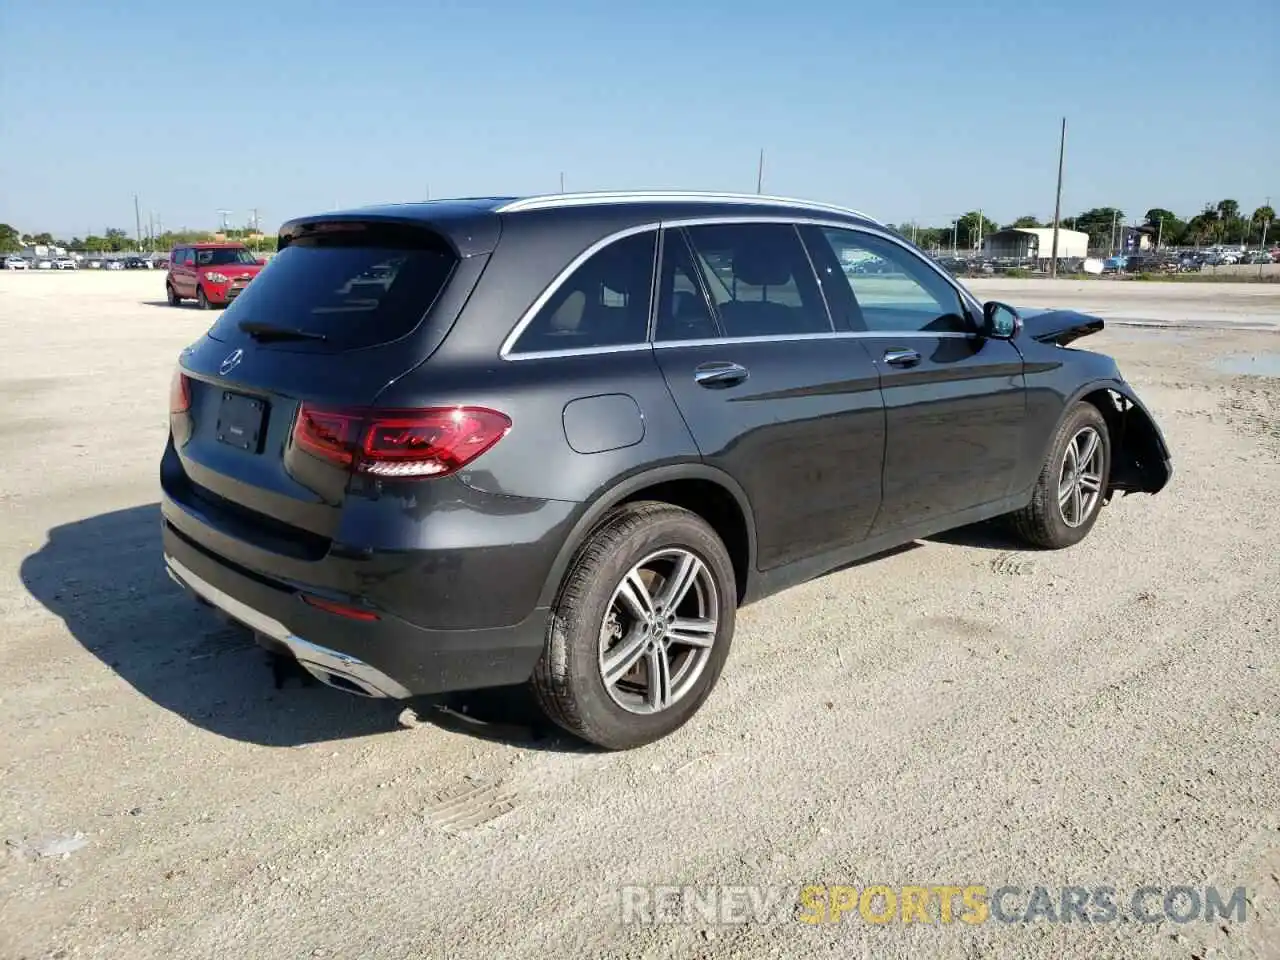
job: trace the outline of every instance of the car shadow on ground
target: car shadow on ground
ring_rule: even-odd
[[[199,604],[170,580],[163,568],[159,504],[155,503],[86,518],[51,529],[46,542],[21,563],[21,580],[30,594],[64,622],[77,641],[143,696],[201,728],[231,739],[265,746],[288,747],[404,730],[397,718],[407,704],[352,696],[317,683],[290,662],[285,670],[242,627],[222,621],[208,608]],[[545,722],[525,688],[502,688],[410,701],[420,724],[527,748],[573,752],[591,749]]]
[[[184,301],[176,306],[170,305],[166,299],[150,300],[139,301],[140,305],[152,307],[162,307],[168,309],[186,309],[195,310],[200,309],[195,301]]]
[[[1018,537],[1000,520],[989,520],[936,534],[925,539],[929,541],[959,546],[1004,550],[1028,551],[1037,549]]]

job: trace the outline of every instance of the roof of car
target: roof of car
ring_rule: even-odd
[[[834,204],[811,200],[767,195],[692,191],[603,191],[560,194],[458,198],[380,205],[340,212],[344,215],[361,212],[393,215],[408,219],[441,219],[488,213],[503,215],[544,211],[597,208],[682,207],[697,209],[728,207],[772,208],[781,211],[837,214],[874,222],[873,218],[862,212]],[[323,219],[323,215],[298,219],[315,220]]]
[[[388,204],[319,213],[290,220],[280,226],[281,239],[308,231],[310,225],[338,221],[358,221],[370,218],[403,223],[428,223],[450,240],[461,256],[490,252],[508,225],[524,224],[539,230],[568,223],[588,234],[595,228],[612,231],[636,224],[699,217],[730,217],[744,214],[774,217],[824,217],[878,226],[883,224],[858,211],[824,202],[766,195],[684,191],[617,191],[545,195],[472,197]]]
[[[241,241],[195,241],[195,242],[175,244],[173,249],[185,249],[190,248],[201,249],[224,248],[243,248],[247,245]]]

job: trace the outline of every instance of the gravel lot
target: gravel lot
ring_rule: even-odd
[[[517,694],[468,697],[465,708],[496,727],[451,718],[400,730],[394,707],[292,682],[277,691],[256,647],[184,599],[161,572],[156,501],[168,379],[179,349],[202,334],[209,315],[162,306],[163,274],[0,274],[0,614],[3,618],[0,773],[0,957],[655,957],[1243,957],[1280,957],[1280,378],[1227,373],[1219,359],[1280,373],[1280,286],[975,281],[974,289],[1020,305],[1074,305],[1179,330],[1113,325],[1086,345],[1112,352],[1161,421],[1175,454],[1176,478],[1163,495],[1115,500],[1085,544],[1061,553],[1022,552],[989,529],[964,530],[815,581],[745,610],[724,680],[698,719],[669,740],[629,754],[598,754],[527,724],[527,703]],[[885,884],[1061,886],[1247,886],[1251,902],[1246,922],[870,925],[853,912],[840,925],[619,925],[619,888],[634,884],[778,885]]]

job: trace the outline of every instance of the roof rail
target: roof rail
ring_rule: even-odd
[[[860,211],[832,204],[792,198],[754,194],[682,191],[603,191],[531,196],[510,201],[494,208],[496,213],[504,214],[600,204],[683,202],[769,204],[808,210],[842,213],[878,223],[875,219]]]

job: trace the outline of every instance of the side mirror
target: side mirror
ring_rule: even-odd
[[[1015,338],[1022,327],[1022,320],[1014,308],[1006,304],[995,301],[989,301],[984,304],[983,311],[983,334],[993,339],[1010,340]]]

